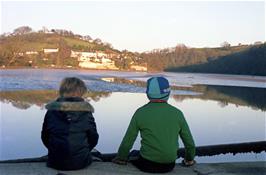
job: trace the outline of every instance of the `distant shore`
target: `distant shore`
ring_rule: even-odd
[[[17,69],[57,69],[74,70],[83,70],[100,71],[116,71],[120,72],[118,71],[125,72],[146,72],[147,71],[144,71],[127,70],[123,70],[107,69],[95,69],[85,68],[69,67],[35,67],[19,66],[10,66],[6,67],[0,67],[0,70]],[[147,72],[151,73],[158,73],[161,71],[154,71],[150,72],[148,70]]]
[[[154,74],[166,73],[171,74],[188,74],[202,75],[207,76],[211,78],[215,78],[223,80],[231,80],[248,81],[261,82],[265,82],[266,84],[266,76],[252,75],[231,74],[227,74],[209,73],[202,73],[182,72],[176,72],[150,71],[143,71],[127,70],[123,70],[103,69],[91,69],[87,68],[67,67],[37,67],[17,66],[9,66],[7,67],[0,67],[0,70],[9,70],[24,69],[31,70],[29,69],[42,70],[46,69],[55,70],[71,70],[90,71],[106,71],[125,72],[138,72]]]

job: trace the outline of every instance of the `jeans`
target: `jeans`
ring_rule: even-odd
[[[129,161],[140,170],[144,172],[153,173],[165,173],[169,172],[173,170],[175,166],[175,162],[171,163],[159,163],[148,160],[144,158],[137,152],[133,150],[130,154],[130,156],[135,157],[136,157],[138,153],[138,158],[128,158],[132,160]]]

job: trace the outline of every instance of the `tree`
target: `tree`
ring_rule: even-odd
[[[93,41],[97,44],[102,44],[102,40],[98,38],[97,38]]]
[[[65,59],[70,58],[71,52],[71,48],[69,47],[64,39],[60,39],[59,44],[59,49],[56,61],[56,65],[60,67],[64,65],[64,63]]]
[[[103,45],[107,47],[112,49],[113,47],[110,43],[106,42],[104,42]]]
[[[31,28],[28,26],[23,26],[16,28],[13,32],[13,34],[17,35],[21,35],[26,34],[32,32],[32,28]]]
[[[254,41],[254,45],[259,45],[264,43],[260,41],[256,41],[255,43]]]
[[[231,44],[226,41],[225,40],[222,44],[221,42],[221,47],[226,48],[230,48],[231,45],[229,45]]]
[[[83,35],[83,39],[89,41],[93,39],[88,35],[84,36]]]
[[[22,50],[21,47],[21,43],[17,42],[6,42],[0,49],[0,57],[2,64],[1,62],[1,66],[3,64],[9,65],[8,66],[12,65],[17,61],[19,61],[16,59],[22,56],[23,56]]]
[[[48,28],[46,27],[44,25],[40,31],[39,29],[39,33],[49,33],[50,32]]]

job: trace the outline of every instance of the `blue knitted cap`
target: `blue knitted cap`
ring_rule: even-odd
[[[153,77],[149,79],[148,79],[147,83],[147,87],[146,92],[147,95],[150,100],[155,99],[165,100],[167,101],[169,97],[170,93],[170,88],[169,83],[167,79],[163,77]]]

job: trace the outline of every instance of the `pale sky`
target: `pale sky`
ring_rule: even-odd
[[[227,41],[233,45],[237,45],[238,43],[249,44],[259,41],[265,41],[265,2],[263,1],[198,1],[190,1],[186,2],[178,1],[148,1],[144,2],[136,1],[127,2],[117,1],[103,1],[99,2],[93,1],[81,1],[77,2],[73,1],[57,1],[59,2],[47,1],[36,2],[30,1],[1,1],[1,33],[8,32],[13,32],[14,29],[20,26],[30,26],[33,30],[38,31],[44,26],[50,29],[65,29],[73,31],[75,34],[90,35],[93,39],[98,38],[110,43],[117,49],[121,50],[125,49],[138,52],[147,51],[157,48],[175,47],[179,42],[191,47],[218,47],[223,41]]]

